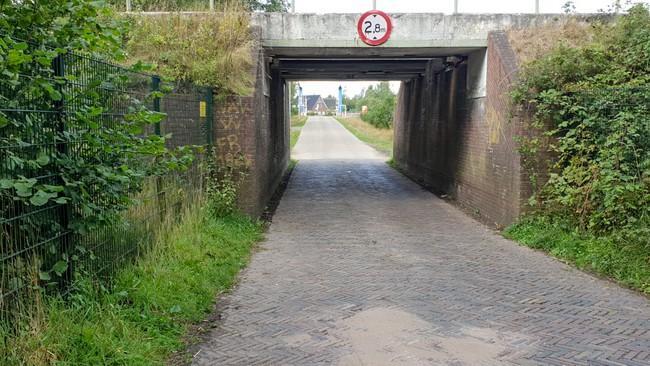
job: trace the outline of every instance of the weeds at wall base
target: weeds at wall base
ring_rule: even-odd
[[[531,216],[526,218],[511,226],[504,231],[504,236],[526,246],[546,252],[563,261],[583,270],[611,278],[624,286],[640,291],[646,295],[650,295],[650,258],[646,247],[639,241],[627,240],[623,241],[620,236],[597,236],[579,231],[572,225],[562,219],[540,216],[535,217]]]

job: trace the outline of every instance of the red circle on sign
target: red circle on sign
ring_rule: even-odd
[[[390,37],[392,30],[392,22],[390,17],[385,13],[381,11],[377,10],[370,10],[360,16],[358,23],[358,34],[362,41],[367,44],[373,46],[377,46],[382,44],[386,42]],[[377,16],[382,17],[386,25],[385,33],[381,37],[376,39],[372,38],[369,38],[364,29],[365,24],[367,19],[372,16],[373,17]]]

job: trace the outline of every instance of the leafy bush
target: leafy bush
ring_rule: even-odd
[[[128,89],[135,80],[122,69],[103,64],[103,72],[97,72],[86,66],[91,60],[82,55],[112,59],[121,58],[120,44],[124,23],[110,19],[111,12],[95,2],[84,0],[52,0],[37,4],[29,2],[3,5],[0,17],[0,30],[5,36],[0,39],[0,69],[3,75],[1,96],[4,112],[0,112],[0,145],[8,147],[5,166],[0,179],[0,193],[18,204],[29,206],[44,206],[49,203],[70,204],[75,208],[69,228],[83,235],[95,225],[102,225],[113,220],[132,203],[130,196],[141,189],[145,177],[163,174],[190,162],[192,158],[184,153],[178,158],[165,148],[165,137],[156,135],[142,136],[148,126],[160,123],[165,115],[146,108],[146,103],[161,96],[160,92],[152,92],[140,101],[121,91]],[[36,112],[12,112],[12,110],[31,109],[65,113],[64,129],[44,123]],[[55,149],[33,143],[36,130],[40,139],[57,141]],[[114,124],[108,116],[125,111],[124,119]],[[58,63],[67,75],[54,74]],[[58,180],[42,180],[39,176],[58,176]],[[2,207],[2,216],[11,208]]]
[[[396,97],[390,89],[388,82],[380,82],[376,88],[370,86],[365,92],[364,96],[361,100],[361,104],[368,106],[368,112],[361,114],[361,119],[379,128],[389,128],[392,126],[396,101]]]
[[[134,252],[137,240],[127,249],[120,245],[129,238],[112,236],[123,222],[125,211],[136,204],[136,197],[149,177],[156,178],[189,165],[194,157],[186,149],[177,154],[165,148],[166,137],[151,133],[165,116],[146,107],[161,96],[161,91],[151,91],[152,78],[107,63],[124,57],[120,47],[125,23],[113,18],[113,14],[100,3],[88,0],[42,0],[44,1],[0,2],[0,106],[0,216],[2,223],[0,235],[2,261],[0,265],[0,290],[9,301],[0,302],[1,324],[11,315],[8,328],[26,325],[22,322],[23,300],[32,301],[42,285],[53,291],[69,286],[75,272],[81,271],[86,259],[97,264],[96,269],[105,268],[98,259],[117,264],[121,254]],[[116,244],[111,251],[103,250],[111,244]]]
[[[132,27],[126,38],[126,48],[129,64],[135,64],[140,62],[153,65],[154,70],[161,75],[179,81],[191,82],[195,84],[214,87],[218,94],[249,94],[254,82],[254,76],[251,72],[252,66],[252,38],[249,27],[250,15],[237,7],[229,7],[217,14],[194,15],[170,14],[154,16],[132,15],[128,17]]]
[[[650,15],[646,6],[638,5],[630,9],[629,13],[618,18],[615,23],[596,26],[594,40],[583,46],[572,48],[562,45],[546,56],[524,66],[518,86],[513,93],[515,103],[531,105],[535,113],[531,127],[543,131],[547,138],[524,139],[522,149],[526,159],[533,159],[535,155],[545,150],[553,157],[548,181],[537,189],[535,202],[539,213],[557,215],[570,218],[577,227],[597,233],[620,233],[622,240],[643,241],[650,250],[650,135]],[[531,164],[531,176],[535,177],[543,173],[535,170],[536,164]]]

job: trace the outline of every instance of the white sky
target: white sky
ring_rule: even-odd
[[[534,13],[535,0],[458,0],[460,13]],[[303,13],[362,13],[372,8],[372,0],[295,0],[296,12]],[[453,13],[453,0],[377,0],[377,9],[391,13],[416,12],[441,13]],[[342,85],[347,96],[355,95],[374,82],[358,82],[301,81],[304,95],[319,94],[324,97],[330,94],[336,96],[338,92],[338,86]],[[592,13],[605,8],[615,0],[573,0],[578,13]],[[539,0],[541,13],[562,13],[562,6],[567,0]],[[397,93],[399,82],[391,82],[391,89]]]
[[[458,0],[460,13],[529,13],[534,12],[535,0]],[[305,13],[362,13],[372,8],[372,0],[295,0],[296,12]],[[389,12],[416,12],[451,13],[453,9],[453,0],[377,0],[377,9]],[[611,0],[574,0],[577,12],[585,13],[596,12],[600,9],[604,9],[615,1]],[[562,13],[562,6],[567,0],[539,0],[541,13]]]

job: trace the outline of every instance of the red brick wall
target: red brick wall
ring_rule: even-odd
[[[289,161],[289,131],[284,113],[285,113],[283,99],[283,85],[281,80],[273,81],[270,86],[271,93],[267,93],[268,69],[264,62],[263,54],[259,52],[256,56],[257,63],[255,69],[256,83],[251,96],[230,96],[218,99],[215,104],[214,140],[220,163],[225,164],[243,155],[249,164],[247,176],[241,188],[239,203],[241,210],[255,218],[261,214],[283,176]]]
[[[404,84],[400,92],[395,124],[395,161],[403,172],[438,193],[449,195],[459,204],[478,216],[486,222],[496,226],[505,226],[514,221],[521,212],[522,202],[527,196],[527,179],[520,169],[520,159],[515,138],[521,131],[519,119],[510,117],[508,92],[517,72],[516,60],[504,34],[496,32],[489,35],[488,49],[486,97],[469,98],[466,91],[468,66],[465,61],[446,71],[432,73]]]

